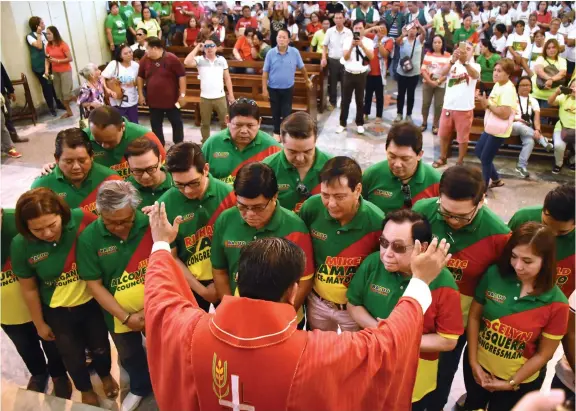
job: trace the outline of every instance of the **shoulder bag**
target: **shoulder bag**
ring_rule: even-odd
[[[563,141],[568,144],[575,144],[576,136],[576,129],[566,128],[564,126],[561,120],[559,119],[561,127],[561,132],[560,136]]]
[[[515,114],[513,109],[510,115],[507,119],[503,119],[497,116],[490,110],[486,109],[484,120],[485,132],[494,136],[505,134],[511,127],[514,120]]]
[[[545,58],[544,59],[548,65],[543,68],[544,71],[548,76],[553,77],[559,73],[559,69],[552,64]],[[545,84],[547,80],[546,80],[541,77],[537,75],[536,84],[539,89],[544,90],[550,90],[545,88]],[[552,83],[551,89],[557,88],[563,84],[563,80],[557,80]]]
[[[400,59],[399,64],[402,68],[402,70],[406,73],[408,73],[412,71],[414,67],[413,68],[412,60],[417,40],[419,39],[415,37],[410,57],[406,56]]]
[[[120,63],[116,60],[116,68],[115,72],[114,77],[106,80],[106,87],[112,91],[116,94],[116,100],[122,101],[124,96],[123,89],[122,91],[121,83],[118,77],[119,71],[119,67]],[[112,96],[107,92],[105,97],[109,100]]]

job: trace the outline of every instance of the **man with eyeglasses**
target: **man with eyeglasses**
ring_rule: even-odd
[[[269,166],[259,162],[254,162],[241,167],[234,183],[234,190],[236,197],[236,207],[225,210],[216,221],[212,246],[211,260],[214,280],[219,299],[227,295],[237,295],[237,282],[238,264],[242,248],[254,240],[269,237],[277,237],[289,240],[302,248],[306,256],[306,267],[300,279],[294,306],[298,314],[297,319],[301,330],[304,326],[304,315],[302,307],[306,298],[312,287],[312,279],[314,275],[314,266],[312,252],[312,244],[308,229],[304,223],[295,213],[282,207],[278,203],[278,185],[275,174]]]
[[[141,137],[134,140],[128,145],[124,156],[128,163],[131,174],[127,181],[133,184],[140,194],[142,200],[139,207],[142,210],[151,205],[156,201],[167,191],[173,186],[171,175],[162,166],[158,146],[145,137]]]
[[[361,198],[362,186],[362,172],[358,163],[349,157],[339,156],[327,161],[320,172],[321,193],[306,200],[300,210],[300,215],[310,230],[314,252],[315,272],[314,287],[308,298],[307,317],[311,328],[327,331],[357,331],[359,327],[347,311],[346,290],[356,271],[364,259],[372,253],[378,250],[381,223],[384,217],[383,212],[373,204]]]
[[[148,217],[137,209],[141,198],[138,192],[128,181],[112,181],[103,183],[98,192],[96,202],[100,217],[85,229],[79,237],[76,252],[76,256],[80,278],[85,281],[90,292],[102,307],[107,326],[117,349],[121,365],[129,375],[131,389],[122,402],[122,410],[135,410],[143,398],[151,394],[152,390],[146,353],[143,347],[144,315],[144,285],[148,262],[153,243]]]
[[[440,178],[440,173],[429,165],[421,161],[424,153],[422,149],[422,133],[419,127],[409,123],[401,123],[392,127],[387,137],[386,144],[386,150],[387,160],[375,164],[366,169],[363,175],[363,197],[376,205],[385,213],[403,208],[411,208],[419,199],[437,197]]]
[[[468,165],[457,165],[446,169],[441,178],[439,187],[440,197],[419,200],[411,209],[424,215],[430,223],[433,235],[447,240],[450,244],[450,250],[452,257],[447,264],[459,288],[464,327],[467,325],[468,314],[477,284],[489,266],[495,263],[500,256],[508,240],[510,231],[506,224],[484,204],[485,196],[485,184],[479,167]],[[441,410],[447,401],[455,372],[456,373],[462,352],[466,343],[466,338],[464,334],[458,340],[456,347],[453,351],[441,353],[438,368],[438,384],[427,406],[432,410]]]
[[[509,222],[509,227],[513,231],[524,223],[531,221],[541,223],[551,228],[556,235],[556,284],[568,299],[575,289],[576,261],[575,256],[576,243],[575,224],[575,188],[573,184],[565,184],[557,187],[550,191],[546,196],[542,206],[532,206],[523,208],[517,211]]]
[[[379,319],[387,319],[395,308],[412,278],[411,261],[414,257],[417,241],[424,251],[433,239],[430,225],[425,217],[410,210],[397,210],[387,214],[382,225],[382,233],[380,237],[380,250],[367,257],[362,263],[351,281],[347,292],[348,312],[361,328],[372,328],[377,327]],[[423,335],[420,344],[420,353],[414,390],[404,394],[412,396],[412,411],[424,411],[427,407],[428,394],[436,389],[437,381],[438,360],[440,352],[452,351],[456,346],[457,341],[464,331],[458,288],[453,277],[445,266],[439,274],[429,285],[432,296],[432,306],[424,315]]]
[[[56,136],[54,157],[56,161],[54,170],[50,174],[36,178],[30,188],[44,187],[49,188],[59,195],[72,208],[81,208],[86,211],[96,214],[96,193],[101,184],[106,181],[123,179],[110,168],[94,163],[94,152],[90,141],[86,133],[77,127],[61,130]]]
[[[333,156],[323,152],[316,147],[317,135],[317,123],[307,112],[295,112],[288,116],[281,124],[280,132],[283,150],[264,159],[263,163],[268,164],[274,171],[278,182],[279,192],[278,199],[284,208],[298,212],[303,202],[311,196],[320,193],[320,183],[319,174],[324,164]]]
[[[171,251],[187,282],[192,290],[200,308],[208,313],[211,303],[216,304],[219,300],[213,280],[212,265],[210,260],[215,222],[222,212],[236,204],[236,199],[231,186],[215,178],[209,174],[209,166],[205,160],[199,145],[191,142],[184,142],[172,146],[167,153],[166,168],[172,175],[175,185],[163,195],[158,201],[165,204],[166,215],[170,222],[175,221],[179,217],[175,226],[175,240],[171,245]]]
[[[254,100],[244,98],[240,98],[230,105],[226,120],[228,128],[212,135],[202,146],[203,153],[210,166],[210,173],[215,177],[231,185],[234,183],[238,170],[244,165],[251,162],[261,161],[270,155],[280,151],[282,147],[270,135],[260,130],[261,119],[258,106]]]

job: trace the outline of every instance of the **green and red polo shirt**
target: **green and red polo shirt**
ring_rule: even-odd
[[[37,240],[28,240],[19,233],[14,239],[11,246],[12,269],[18,278],[37,278],[40,296],[42,303],[53,308],[58,307],[73,307],[81,305],[91,300],[93,296],[88,292],[86,284],[79,276],[77,267],[76,250],[78,236],[97,218],[95,215],[81,209],[72,209],[71,218],[68,224],[62,227],[62,233],[59,241],[53,243]]]
[[[229,185],[209,175],[208,188],[201,199],[189,199],[174,187],[168,190],[158,201],[165,204],[167,217],[171,223],[177,216],[181,216],[183,220],[179,227],[177,238],[171,246],[177,248],[178,257],[188,268],[193,275],[200,281],[212,280],[211,250],[214,231],[214,225],[218,217],[226,210],[235,206],[236,202],[235,194]]]
[[[411,278],[400,273],[392,273],[386,270],[380,259],[379,251],[368,256],[362,263],[351,281],[346,295],[349,302],[354,305],[362,306],[375,318],[386,319],[391,313],[404,292]],[[429,286],[432,296],[432,303],[424,315],[423,334],[429,334],[436,333],[446,338],[456,339],[464,333],[458,288],[449,270],[444,268]],[[412,402],[418,401],[436,388],[439,352],[420,352],[417,376],[412,398]]]
[[[446,267],[451,271],[458,286],[460,293],[464,325],[467,324],[469,310],[478,282],[489,266],[496,262],[509,239],[509,229],[505,223],[485,205],[481,207],[471,223],[458,230],[452,229],[438,212],[438,198],[431,198],[418,201],[411,209],[426,216],[431,225],[432,233],[440,239],[445,238],[450,244],[450,252],[452,256]]]
[[[98,189],[103,182],[113,180],[119,180],[123,179],[119,175],[109,168],[99,164],[93,163],[92,167],[84,181],[77,187],[68,181],[57,165],[50,174],[36,178],[31,186],[32,189],[40,187],[49,188],[65,200],[68,205],[72,208],[79,208],[92,213],[97,214],[96,207],[96,199]]]
[[[283,150],[266,158],[262,162],[269,165],[274,171],[277,179],[279,192],[278,198],[282,207],[298,212],[306,198],[296,191],[299,184],[303,184],[308,190],[311,195],[320,194],[320,172],[325,164],[333,156],[323,152],[316,147],[314,163],[302,181],[300,180],[300,176],[297,170],[287,159]]]
[[[483,306],[482,317],[478,339],[478,351],[477,358],[480,365],[498,378],[509,381],[526,362],[536,354],[540,337],[556,340],[561,340],[567,330],[569,311],[568,300],[556,286],[540,295],[528,295],[520,298],[521,284],[515,275],[502,275],[497,266],[493,265],[487,271],[478,285],[474,299]],[[534,381],[538,377],[540,370],[526,379],[522,383]]]
[[[375,164],[366,169],[362,177],[363,197],[379,207],[382,211],[386,213],[404,208],[404,200],[405,196],[402,190],[402,183],[391,171],[387,160]],[[439,191],[440,173],[430,165],[420,161],[416,172],[407,184],[410,188],[410,194],[413,206],[420,199],[435,197],[439,197]]]
[[[158,186],[153,188],[151,187],[145,187],[138,183],[134,176],[130,175],[127,179],[138,191],[142,199],[142,200],[139,206],[140,209],[152,205],[162,197],[169,189],[173,187],[173,180],[171,174],[162,167],[162,169],[165,173],[166,177],[164,181]]]
[[[32,319],[27,306],[23,298],[19,282],[12,269],[12,265],[10,255],[11,242],[18,233],[15,222],[15,209],[2,209],[2,223],[0,232],[1,236],[1,265],[0,302],[1,306],[0,317],[0,324],[13,325],[23,324],[31,321]]]
[[[123,240],[109,232],[100,218],[80,235],[78,242],[77,259],[80,276],[84,281],[102,280],[103,285],[117,301],[127,313],[134,313],[144,309],[144,284],[148,261],[152,249],[153,241],[148,217],[140,211],[136,211],[134,223],[127,239]],[[119,333],[131,332],[132,330],[105,310],[103,310],[108,327],[110,332]]]
[[[94,138],[89,127],[84,129],[91,141],[94,152],[94,161],[107,167],[118,173],[121,177],[125,179],[130,175],[128,163],[124,156],[127,146],[134,140],[143,136],[154,142],[159,147],[161,162],[164,162],[166,154],[165,149],[155,134],[147,128],[124,119],[125,129],[124,133],[120,142],[117,146],[111,149],[104,149]]]
[[[381,227],[384,216],[383,212],[367,200],[361,199],[357,213],[349,223],[342,227],[337,220],[332,218],[322,202],[320,195],[315,195],[306,200],[300,210],[300,216],[309,228],[312,239],[315,267],[314,289],[317,294],[324,299],[339,304],[346,304],[346,292],[351,281],[359,266],[366,257],[379,249],[379,237],[381,233]]]
[[[229,129],[225,129],[211,136],[202,146],[202,151],[206,160],[210,166],[210,173],[215,177],[222,180],[232,186],[239,168],[248,163],[260,161],[272,154],[281,151],[281,146],[272,137],[263,131],[259,130],[253,141],[242,150],[238,149],[232,140]]]
[[[557,263],[556,280],[556,284],[568,299],[575,289],[576,262],[575,258],[576,238],[576,233],[574,229],[573,231],[567,234],[556,237],[556,257]],[[509,222],[510,229],[514,230],[524,223],[531,221],[535,222],[542,223],[542,216],[543,206],[532,206],[523,208],[517,211]]]

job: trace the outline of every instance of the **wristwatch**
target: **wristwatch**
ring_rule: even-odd
[[[469,62],[465,62],[464,64],[463,62],[463,66],[467,67],[469,64]]]
[[[181,93],[180,96],[181,97],[183,98],[187,96],[186,95],[185,93]]]
[[[520,387],[513,379],[509,381],[509,383],[514,391],[520,390],[519,389]]]

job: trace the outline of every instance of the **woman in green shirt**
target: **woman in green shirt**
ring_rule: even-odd
[[[496,62],[502,58],[496,51],[493,47],[489,39],[481,39],[480,54],[475,61],[480,65],[481,69],[481,82],[493,82],[493,73]]]
[[[11,249],[12,268],[20,283],[24,300],[40,337],[47,341],[54,341],[76,388],[81,391],[83,403],[98,406],[99,401],[91,383],[90,374],[85,364],[85,350],[89,349],[92,354],[92,365],[100,377],[108,399],[116,397],[119,391],[118,383],[111,377],[111,352],[107,328],[99,306],[89,293],[85,282],[79,278],[76,266],[76,240],[86,226],[95,220],[96,216],[81,209],[70,209],[63,199],[48,188],[37,188],[24,193],[18,200],[15,211],[15,223],[19,233],[12,242]]]
[[[460,42],[469,41],[475,45],[478,43],[479,39],[478,33],[472,24],[472,16],[469,14],[464,14],[462,24],[463,25],[454,31],[453,38],[453,44],[457,46]]]

